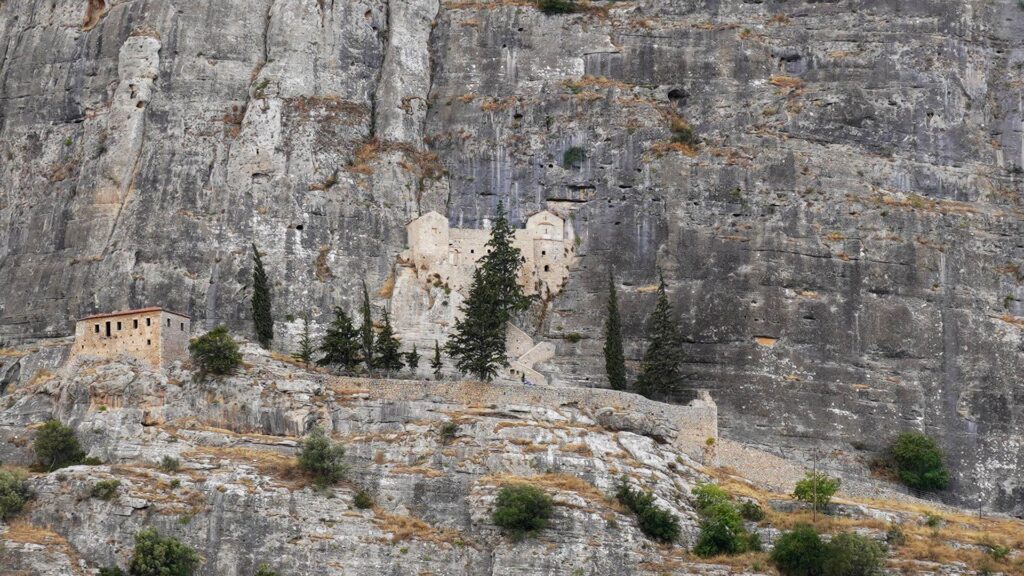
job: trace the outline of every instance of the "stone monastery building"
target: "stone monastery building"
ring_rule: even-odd
[[[113,358],[123,355],[131,356],[157,369],[162,369],[177,360],[187,359],[192,320],[188,316],[168,311],[158,307],[140,309],[93,315],[80,319],[76,324],[73,355]]]
[[[488,226],[478,229],[450,228],[447,217],[432,211],[408,223],[407,228],[409,250],[404,256],[413,263],[419,273],[428,272],[434,274],[451,289],[461,292],[470,285],[477,261],[484,255],[491,231]],[[555,294],[560,291],[568,276],[568,265],[573,255],[574,246],[565,240],[565,224],[562,218],[545,209],[529,217],[524,228],[515,230],[513,243],[521,252],[525,259],[519,280],[526,294]]]

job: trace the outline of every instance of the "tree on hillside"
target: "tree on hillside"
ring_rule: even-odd
[[[434,356],[431,362],[431,366],[435,379],[440,378],[443,364],[441,353],[441,349],[437,340],[435,340],[435,345]]]
[[[325,355],[316,363],[321,366],[338,365],[349,371],[354,370],[360,361],[360,335],[358,330],[353,326],[352,319],[342,307],[336,306],[334,310],[335,318],[329,326],[319,350]]]
[[[299,346],[295,353],[292,355],[294,359],[303,363],[308,369],[315,349],[313,344],[310,332],[309,318],[308,313],[303,318],[303,331],[299,340]]]
[[[665,283],[662,276],[659,283],[657,304],[648,321],[648,345],[641,363],[641,373],[636,383],[637,391],[648,398],[663,398],[678,381],[680,376],[679,365],[681,361],[679,329],[673,315],[672,308],[667,296]]]
[[[412,350],[405,355],[406,361],[405,359],[406,364],[414,374],[417,369],[421,358],[416,346],[414,343]]]
[[[273,338],[273,323],[271,307],[271,298],[268,280],[262,261],[261,255],[257,247],[253,243],[253,284],[252,305],[253,319],[257,340],[264,349],[269,348]]]
[[[526,309],[530,302],[518,282],[520,268],[525,260],[520,251],[513,243],[514,232],[505,215],[503,204],[499,201],[495,223],[486,246],[487,250],[474,273],[468,296],[460,308],[463,317],[456,321],[454,334],[446,345],[446,350],[455,361],[456,366],[461,372],[472,374],[484,381],[491,381],[500,367],[507,367],[505,334],[507,322],[517,313]]]
[[[403,365],[402,355],[399,350],[400,348],[400,342],[395,336],[388,311],[385,307],[383,314],[383,326],[379,334],[377,334],[374,349],[375,359],[373,365],[383,370],[390,376],[392,373],[401,369]]]
[[[368,291],[364,280],[362,284],[363,297],[363,301],[361,309],[362,317],[362,322],[360,330],[361,338],[362,358],[368,371],[372,370],[374,363],[374,337],[372,313]]]
[[[605,327],[605,337],[604,352],[606,372],[611,389],[622,390],[626,388],[627,382],[621,330],[621,320],[618,308],[618,302],[613,273],[609,269],[608,288],[608,300]]]

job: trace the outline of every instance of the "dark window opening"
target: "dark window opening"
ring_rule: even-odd
[[[99,324],[95,324],[94,328],[94,332],[97,333],[101,332],[100,331],[100,326]]]
[[[542,256],[545,256],[546,255],[546,251],[542,251]]]
[[[119,320],[117,323],[117,331],[121,331],[122,329],[122,324]]]
[[[106,320],[105,325],[105,335],[108,337],[112,336],[111,335],[111,322]]]
[[[146,321],[146,326],[151,326],[151,318],[147,318]]]
[[[167,327],[170,327],[171,323],[171,321],[169,318],[165,321],[167,322]]]
[[[183,331],[184,331],[184,323],[181,323],[180,326],[180,330]]]
[[[547,272],[549,271],[549,265],[544,265],[544,271]]]
[[[138,329],[139,326],[138,319],[133,319],[133,329]]]
[[[152,340],[148,339],[146,341],[147,346],[151,345],[151,341]]]

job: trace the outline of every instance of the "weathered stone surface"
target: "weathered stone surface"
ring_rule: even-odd
[[[547,17],[530,6],[501,2],[249,0],[125,1],[7,0],[0,5],[0,221],[0,340],[70,335],[72,319],[89,312],[156,304],[191,313],[201,326],[222,322],[247,330],[250,243],[259,244],[273,279],[281,345],[292,341],[306,310],[321,329],[336,303],[353,307],[364,277],[374,291],[388,284],[408,219],[432,209],[447,214],[454,227],[477,226],[503,197],[515,221],[544,207],[564,214],[580,243],[567,286],[538,319],[536,336],[556,342],[558,355],[542,367],[553,382],[602,386],[600,327],[606,271],[613,266],[621,283],[629,357],[637,359],[657,268],[663,270],[686,335],[686,387],[710,387],[722,411],[723,434],[792,456],[830,449],[832,467],[859,471],[902,428],[922,429],[940,438],[954,472],[953,494],[965,502],[1023,512],[1020,373],[1024,372],[1024,291],[1020,169],[1024,164],[1020,96],[1024,11],[1011,1],[811,2],[675,1],[600,2],[588,13]],[[694,151],[670,145],[672,116],[685,117],[702,143]],[[586,153],[579,165],[563,166],[564,152],[577,145]]]

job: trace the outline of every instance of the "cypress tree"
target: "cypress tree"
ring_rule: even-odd
[[[328,329],[319,350],[325,355],[316,363],[321,366],[338,365],[349,371],[354,370],[360,361],[360,333],[353,325],[351,318],[341,306],[335,306],[334,311],[335,317]]]
[[[520,268],[525,260],[513,243],[514,231],[505,216],[503,204],[499,202],[494,226],[487,244],[487,252],[481,259],[478,267],[474,272],[469,294],[460,309],[463,317],[455,322],[455,332],[446,345],[446,350],[455,361],[456,366],[461,372],[472,374],[484,381],[491,381],[500,367],[508,367],[505,337],[506,325],[515,313],[523,311],[529,306],[530,298],[526,296],[518,282]]]
[[[412,350],[406,354],[406,364],[414,374],[417,369],[421,358],[416,346],[414,343]]]
[[[399,340],[395,338],[388,311],[385,307],[383,315],[383,326],[380,332],[376,337],[374,366],[378,367],[386,371],[389,375],[395,371],[400,370],[403,366],[402,355],[399,350],[400,346]]]
[[[672,312],[672,307],[667,297],[665,283],[662,276],[659,283],[657,304],[649,319],[648,345],[641,364],[641,373],[636,384],[639,393],[649,398],[663,398],[678,381],[680,376],[679,365],[681,361],[679,331]]]
[[[625,390],[627,383],[621,329],[621,320],[618,309],[617,293],[612,272],[609,269],[608,288],[609,294],[608,299],[605,328],[605,337],[604,352],[606,372],[611,388],[617,390]]]
[[[308,368],[312,360],[314,349],[310,332],[308,312],[303,319],[303,331],[300,337],[298,350],[293,354],[293,358],[303,363]]]
[[[434,354],[433,358],[431,362],[431,366],[435,379],[440,378],[443,365],[441,353],[441,349],[437,340],[435,340],[435,347]]]
[[[363,301],[361,309],[362,317],[362,324],[360,329],[363,360],[368,371],[373,369],[374,363],[374,336],[372,314],[371,307],[365,280],[362,282],[363,296]]]
[[[258,248],[253,243],[253,287],[252,304],[253,318],[257,340],[263,348],[268,349],[273,339],[273,322],[271,310],[271,296],[267,277]]]

